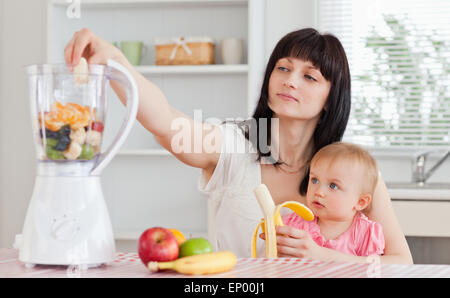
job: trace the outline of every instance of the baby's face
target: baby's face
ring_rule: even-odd
[[[307,194],[307,201],[308,207],[312,209],[313,213],[319,218],[338,221],[349,220],[353,219],[355,212],[358,211],[357,207],[358,201],[362,193],[364,180],[363,170],[361,166],[355,162],[343,159],[336,159],[331,162],[331,158],[323,157],[311,165],[310,173],[310,177]]]

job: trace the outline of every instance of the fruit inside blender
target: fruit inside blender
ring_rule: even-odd
[[[103,124],[96,116],[96,110],[88,106],[84,106],[74,103],[67,103],[64,105],[55,100],[48,112],[44,112],[43,115],[39,114],[40,134],[41,144],[45,145],[46,160],[92,160],[99,152],[104,128]]]

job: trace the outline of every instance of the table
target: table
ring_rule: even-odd
[[[142,264],[136,253],[117,253],[115,260],[110,264],[86,270],[82,270],[74,266],[58,266],[38,265],[33,268],[26,268],[18,259],[18,251],[14,249],[0,248],[0,278],[9,277],[13,278],[22,277],[36,277],[40,278],[53,277],[59,277],[114,278],[124,277],[129,278],[162,278],[195,277],[230,278],[246,278],[321,277],[357,277],[361,278],[370,277],[406,277],[410,278],[429,277],[439,277],[450,278],[450,265],[413,265],[373,264],[339,263],[316,261],[306,259],[286,258],[271,259],[259,258],[240,258],[232,271],[212,275],[200,276],[188,276],[179,274],[173,271],[167,271],[152,273]]]

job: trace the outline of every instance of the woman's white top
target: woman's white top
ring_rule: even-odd
[[[199,190],[209,195],[209,214],[208,223],[209,229],[208,233],[210,241],[216,251],[225,250],[231,250],[239,257],[251,257],[251,243],[254,229],[263,217],[262,212],[253,191],[261,182],[261,168],[257,152],[250,141],[246,139],[241,129],[234,124],[227,123],[220,125],[222,133],[222,146],[219,161],[209,181],[202,170],[198,185]],[[264,251],[264,241],[258,238],[258,256]]]

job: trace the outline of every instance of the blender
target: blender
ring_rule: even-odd
[[[85,73],[77,74],[85,77],[86,81],[80,84],[73,73],[64,65],[56,65],[44,64],[27,66],[29,81],[32,127],[36,147],[37,161],[37,174],[32,195],[25,218],[22,234],[16,236],[15,247],[19,249],[19,260],[29,267],[39,264],[52,265],[77,265],[89,268],[112,262],[115,256],[115,245],[111,223],[101,187],[100,174],[105,167],[112,159],[126,139],[136,118],[138,106],[138,92],[135,81],[125,67],[112,60],[108,60],[106,65],[89,65]],[[118,82],[126,91],[126,116],[119,131],[107,149],[102,152],[101,147],[107,108],[106,85],[110,80]]]

